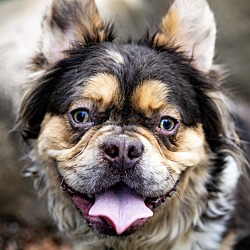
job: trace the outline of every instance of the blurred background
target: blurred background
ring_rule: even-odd
[[[10,132],[13,127],[21,98],[22,88],[27,79],[28,73],[26,69],[27,63],[37,47],[41,30],[40,24],[45,7],[50,0],[0,0],[0,249],[12,250],[21,249],[35,250],[72,249],[66,238],[61,236],[56,230],[47,213],[45,202],[42,198],[37,198],[31,179],[21,177],[21,171],[25,163],[21,158],[21,148],[19,139],[15,134]],[[226,65],[230,75],[226,83],[231,92],[234,100],[240,103],[238,111],[246,122],[250,124],[250,111],[249,107],[250,101],[250,0],[228,0],[224,1],[208,0],[215,14],[218,31],[215,62]],[[104,20],[116,20],[117,40],[123,40],[129,37],[136,39],[141,38],[149,26],[152,31],[156,29],[161,19],[164,15],[171,1],[165,0],[97,0],[96,1]]]

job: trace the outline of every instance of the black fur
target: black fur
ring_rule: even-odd
[[[213,150],[220,146],[218,144],[222,131],[217,108],[213,102],[208,96],[208,92],[217,90],[211,79],[203,75],[192,67],[190,60],[186,59],[181,53],[177,53],[173,48],[157,48],[145,43],[118,45],[113,44],[108,41],[103,44],[90,44],[87,46],[78,46],[74,49],[67,52],[68,56],[60,61],[41,78],[38,82],[22,108],[21,117],[22,121],[26,121],[22,126],[24,139],[34,138],[38,136],[40,124],[43,119],[46,112],[53,114],[62,114],[66,113],[70,104],[79,97],[75,90],[78,85],[83,85],[88,78],[102,72],[111,74],[117,77],[119,81],[123,96],[128,99],[135,89],[143,80],[152,79],[159,80],[165,83],[172,93],[168,100],[168,102],[175,106],[180,110],[182,117],[182,123],[187,126],[195,126],[202,121],[207,138],[210,143]],[[125,105],[118,112],[115,107],[110,107],[114,113],[119,113],[122,117],[122,122],[127,124],[131,121],[127,118],[133,114],[133,118],[137,115],[137,121],[150,129],[155,127],[154,122],[145,122],[145,117],[141,118],[137,111],[131,108],[128,101],[125,101]],[[121,66],[111,60],[107,60],[106,56],[108,50],[115,50],[121,54],[125,63]],[[110,117],[113,122],[117,122],[115,117]],[[159,118],[154,117],[155,121],[158,122]],[[213,141],[216,141],[216,145],[213,145]]]
[[[118,44],[113,43],[114,36],[112,25],[108,25],[100,27],[104,32],[104,37],[100,37],[100,31],[96,26],[90,27],[91,33],[87,28],[82,30],[82,42],[75,43],[72,49],[63,53],[65,57],[57,62],[52,67],[44,54],[40,54],[34,59],[33,66],[44,68],[45,72],[34,84],[22,104],[19,120],[20,129],[25,140],[36,139],[39,135],[41,124],[46,113],[53,115],[66,115],[71,104],[81,98],[82,92],[78,89],[84,89],[84,85],[89,78],[101,73],[113,74],[118,80],[122,96],[125,101],[122,107],[117,107],[113,104],[104,111],[100,112],[97,106],[89,110],[95,129],[99,129],[103,124],[113,124],[122,126],[129,125],[140,125],[147,129],[170,150],[174,151],[178,146],[174,136],[166,136],[155,133],[155,128],[159,125],[161,118],[157,112],[150,117],[145,117],[145,115],[131,105],[130,98],[138,86],[145,80],[158,80],[165,84],[170,92],[167,102],[178,109],[181,115],[181,124],[187,127],[195,127],[199,124],[202,124],[206,139],[210,147],[207,153],[213,155],[214,159],[208,167],[209,177],[206,183],[207,200],[216,200],[222,191],[219,188],[223,170],[226,166],[226,157],[232,153],[241,155],[241,151],[234,139],[229,139],[222,122],[223,117],[215,101],[210,97],[210,93],[218,93],[224,91],[216,83],[214,75],[209,72],[205,74],[194,68],[192,59],[188,58],[182,53],[178,52],[178,48],[171,45],[157,46],[154,41],[155,36],[145,38],[137,42]],[[53,11],[50,26],[59,28],[62,32],[68,30],[72,23],[77,22],[80,14],[76,5],[70,4],[61,9]],[[234,222],[227,221],[227,216],[231,211],[221,208],[223,215],[213,213],[208,209],[202,215],[200,219],[204,223],[212,221],[221,221],[221,216],[225,217],[225,221],[234,226]],[[72,138],[72,143],[76,143],[87,130],[74,131]],[[109,51],[120,53],[124,63],[117,62],[110,57]],[[68,21],[63,18],[66,10],[73,15]],[[196,226],[195,230],[199,233],[203,229]],[[115,179],[118,175],[113,175]]]

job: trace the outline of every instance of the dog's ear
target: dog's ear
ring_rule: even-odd
[[[213,13],[210,9],[206,0],[175,0],[169,9],[168,13],[163,19],[159,30],[154,37],[153,42],[155,46],[163,46],[167,45],[176,47],[178,51],[183,52],[187,57],[192,58],[193,64],[197,69],[206,73],[210,71],[213,63],[214,51],[216,35],[216,27]]]
[[[100,18],[94,0],[53,0],[52,5],[47,10],[44,16],[42,24],[42,35],[40,53],[34,58],[33,63],[39,69],[45,69],[50,65],[52,65],[56,62],[65,57],[65,52],[77,44],[86,45],[89,43],[103,42],[104,41],[113,39],[112,27],[109,25],[104,25],[103,21]]]
[[[36,139],[40,130],[40,126],[46,112],[50,95],[56,87],[55,81],[49,81],[48,78],[52,77],[57,78],[60,67],[55,66],[60,60],[64,59],[69,55],[68,51],[76,46],[87,46],[93,43],[101,43],[107,41],[112,41],[113,37],[113,32],[112,25],[105,25],[100,18],[94,0],[53,0],[51,6],[47,9],[42,22],[42,35],[39,53],[35,55],[31,63],[31,71],[40,73],[38,74],[31,75],[31,87],[28,91],[23,100],[19,114],[19,118],[17,127],[21,132],[24,140]],[[55,76],[51,75],[55,72]]]

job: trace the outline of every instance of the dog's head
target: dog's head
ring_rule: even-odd
[[[177,210],[185,210],[186,215],[194,212],[193,204],[206,196],[205,185],[209,178],[208,166],[216,154],[222,154],[221,146],[225,144],[223,139],[230,136],[230,125],[225,129],[222,120],[223,115],[218,107],[220,94],[215,83],[213,63],[215,35],[216,31],[213,15],[205,1],[175,1],[162,21],[157,33],[136,43],[117,44],[112,42],[114,37],[112,25],[105,25],[100,18],[93,0],[56,0],[44,16],[41,52],[34,58],[32,67],[37,74],[28,93],[24,99],[20,114],[22,133],[25,140],[32,140],[32,154],[44,188],[54,200],[51,205],[55,207],[57,201],[67,212],[63,215],[56,215],[58,220],[73,224],[72,220],[83,223],[88,222],[96,232],[106,235],[128,235],[141,228],[143,224],[153,223],[161,212],[178,214]]]

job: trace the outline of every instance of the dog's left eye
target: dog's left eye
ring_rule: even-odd
[[[160,128],[164,130],[170,131],[174,129],[175,125],[175,121],[174,120],[170,118],[165,118],[167,119],[162,119],[160,124]]]
[[[173,134],[176,130],[178,126],[179,123],[173,118],[169,117],[165,117],[167,118],[163,118],[160,123],[159,128],[161,131],[161,132],[169,134]]]

